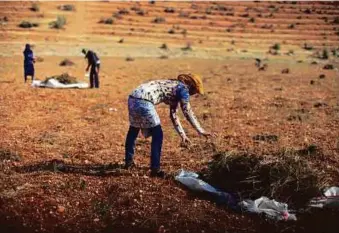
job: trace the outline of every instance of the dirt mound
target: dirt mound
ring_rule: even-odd
[[[312,148],[310,150],[306,149],[300,150],[283,150],[271,155],[253,155],[244,153],[226,152],[217,153],[207,169],[204,173],[204,178],[213,185],[226,191],[240,194],[241,198],[257,198],[261,196],[267,196],[283,202],[286,202],[295,207],[302,207],[313,197],[321,195],[321,191],[326,185],[326,178],[318,172],[304,157],[318,152]]]
[[[56,75],[49,77],[48,76],[44,82],[46,82],[50,79],[55,79],[59,81],[60,83],[67,84],[71,84],[78,83],[77,79],[76,78],[71,76],[67,73],[64,73],[60,75]]]

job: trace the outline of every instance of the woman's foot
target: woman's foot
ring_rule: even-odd
[[[134,161],[128,161],[130,162],[126,162],[124,166],[124,169],[130,169],[136,167],[136,163],[135,165]]]
[[[151,177],[155,177],[164,178],[165,176],[165,172],[159,169],[152,169],[150,175]]]

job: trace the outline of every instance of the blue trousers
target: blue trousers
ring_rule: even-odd
[[[160,124],[150,129],[151,134],[152,138],[151,147],[151,169],[160,169],[160,163],[161,151],[163,139],[163,132]],[[135,128],[137,127],[130,126],[126,139],[125,148],[125,163],[129,163],[133,161],[134,154],[135,150],[135,142],[137,137],[140,130],[140,128]]]

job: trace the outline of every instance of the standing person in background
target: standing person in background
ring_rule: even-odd
[[[100,65],[100,61],[96,53],[90,50],[82,49],[82,53],[85,55],[85,59],[87,59],[88,63],[88,65],[86,69],[86,72],[88,72],[90,67],[90,88],[99,88],[99,75]]]
[[[160,170],[160,162],[163,137],[163,133],[160,122],[160,119],[156,111],[155,106],[161,103],[164,103],[170,106],[170,117],[175,129],[182,139],[182,144],[190,144],[190,141],[186,135],[177,115],[178,106],[180,105],[184,115],[199,134],[206,137],[211,136],[211,133],[206,132],[201,126],[195,116],[190,106],[190,96],[197,94],[204,94],[203,84],[200,76],[193,74],[180,74],[177,79],[151,81],[143,84],[138,87],[129,95],[128,104],[130,126],[127,134],[125,146],[125,168],[129,168],[135,166],[134,161],[134,156],[135,142],[140,130],[141,130],[145,137],[152,136],[151,149],[151,176],[156,177],[164,177],[164,172]]]
[[[35,59],[33,53],[32,49],[31,51],[31,46],[28,44],[25,45],[25,50],[23,51],[24,57],[24,78],[25,84],[27,81],[27,76],[31,76],[32,78],[32,82],[34,79],[35,70],[34,67]]]

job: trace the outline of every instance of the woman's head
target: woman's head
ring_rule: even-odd
[[[82,51],[82,52],[85,56],[87,53],[87,49],[83,48]]]
[[[26,44],[25,46],[25,50],[30,50],[31,48],[30,44]]]
[[[193,95],[197,93],[202,94],[204,94],[204,90],[201,77],[199,75],[188,73],[190,74],[181,74],[178,76],[178,80],[182,82],[188,86],[190,95]]]

